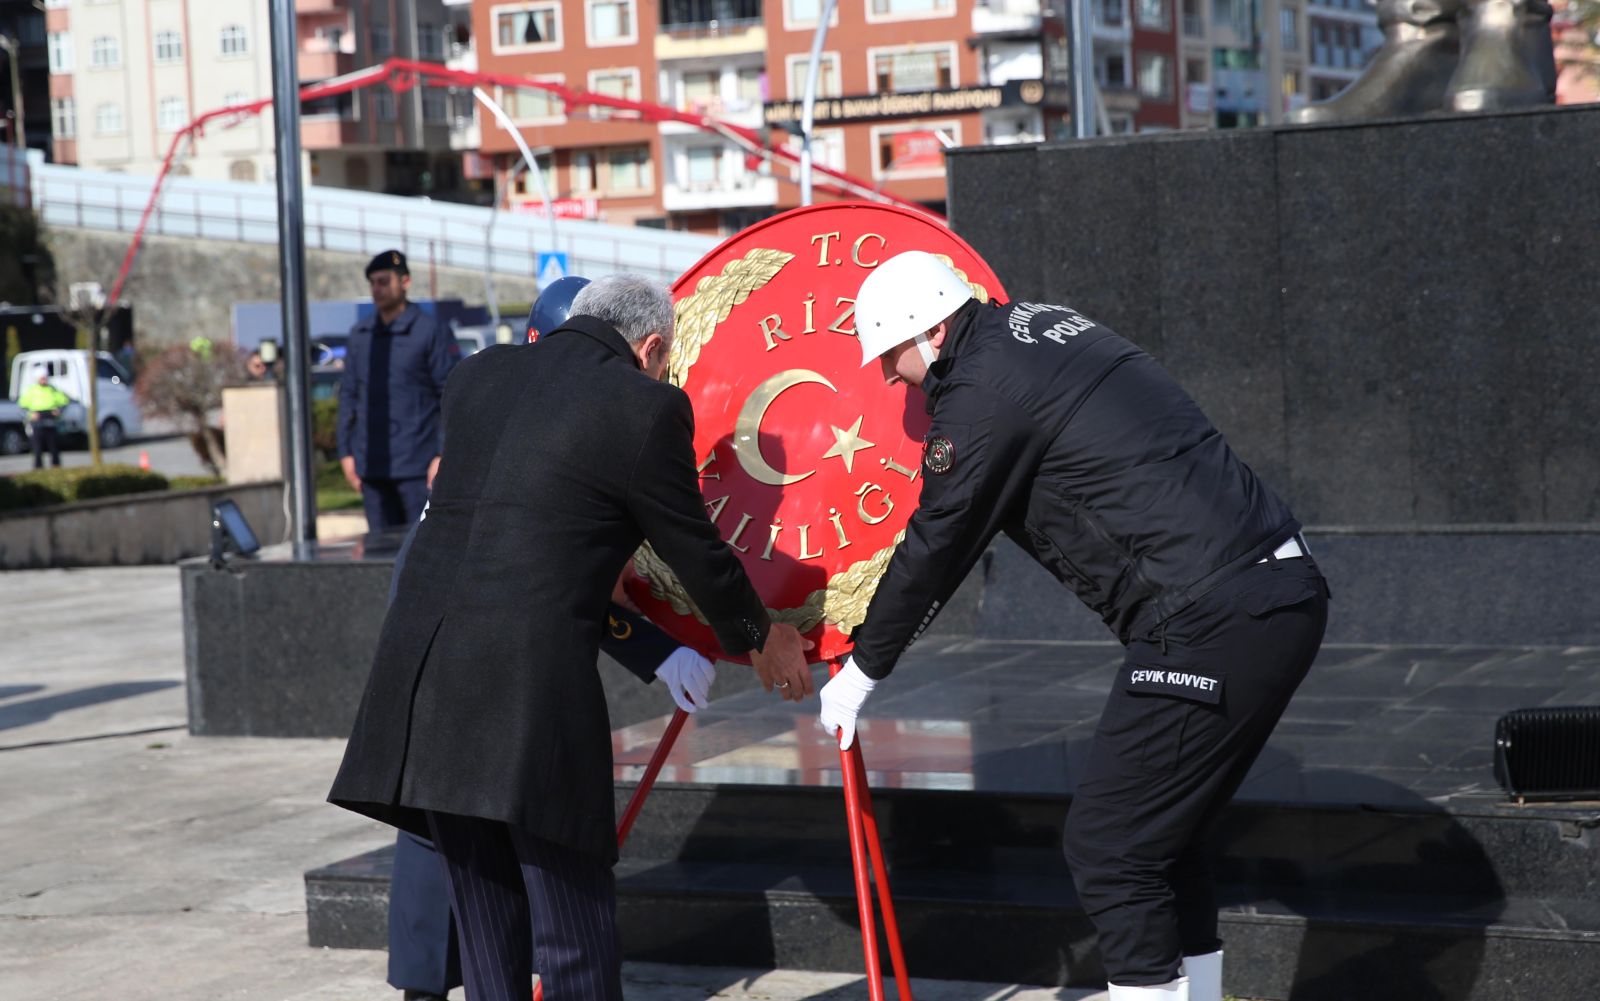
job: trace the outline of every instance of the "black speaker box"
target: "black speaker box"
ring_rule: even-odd
[[[1495,725],[1495,776],[1500,785],[1517,800],[1600,800],[1600,706],[1520,708],[1501,717]]]

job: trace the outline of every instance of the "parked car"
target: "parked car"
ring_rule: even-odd
[[[503,321],[497,326],[489,324],[456,326],[453,331],[462,359],[497,343],[510,343],[514,340],[515,329],[512,324]]]
[[[0,400],[0,455],[20,454],[29,450],[30,446],[26,429],[26,417],[18,405],[8,400]]]
[[[26,386],[36,381],[41,373],[74,402],[64,409],[59,426],[63,436],[86,435],[87,420],[88,378],[86,352],[60,349],[21,352],[13,358],[10,376],[9,399],[15,401]],[[97,358],[97,401],[101,446],[108,449],[120,447],[142,431],[142,416],[134,396],[132,377],[114,356],[100,351]]]

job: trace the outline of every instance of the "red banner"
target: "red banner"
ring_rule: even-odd
[[[853,325],[854,297],[869,270],[897,253],[917,249],[945,255],[981,299],[1004,296],[998,280],[972,249],[934,218],[909,210],[872,203],[835,203],[787,212],[736,234],[676,282],[677,320],[670,377],[690,395],[696,415],[695,448],[707,510],[726,541],[735,549],[775,620],[792,623],[816,643],[813,659],[832,659],[845,653],[918,498],[926,417],[920,396],[910,403],[904,386],[887,387],[877,364],[863,368]],[[636,557],[628,591],[649,617],[680,641],[713,656],[721,656],[714,634],[666,565],[646,545]]]

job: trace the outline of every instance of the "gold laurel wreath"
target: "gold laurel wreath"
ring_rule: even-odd
[[[801,606],[791,609],[766,609],[773,621],[792,625],[803,633],[822,623],[835,625],[846,637],[863,622],[877,586],[892,556],[905,534],[902,529],[891,543],[866,560],[859,561],[831,577],[826,587],[811,592]],[[637,573],[649,583],[653,598],[667,602],[678,615],[690,615],[703,624],[710,624],[665,562],[645,543],[634,555],[634,567]]]
[[[697,283],[695,292],[675,304],[675,334],[669,357],[669,377],[672,384],[682,387],[702,348],[710,341],[717,325],[727,319],[732,309],[771,281],[795,255],[777,250],[758,248],[725,266],[721,274],[705,276]]]
[[[985,287],[981,284],[970,280],[967,274],[955,264],[952,258],[947,255],[935,253],[933,256],[950,268],[962,281],[968,284],[978,302],[988,302],[990,297]]]

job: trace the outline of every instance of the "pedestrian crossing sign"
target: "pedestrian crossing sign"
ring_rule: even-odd
[[[538,257],[537,282],[541,288],[545,287],[569,274],[568,263],[568,255],[564,252],[541,252]]]

